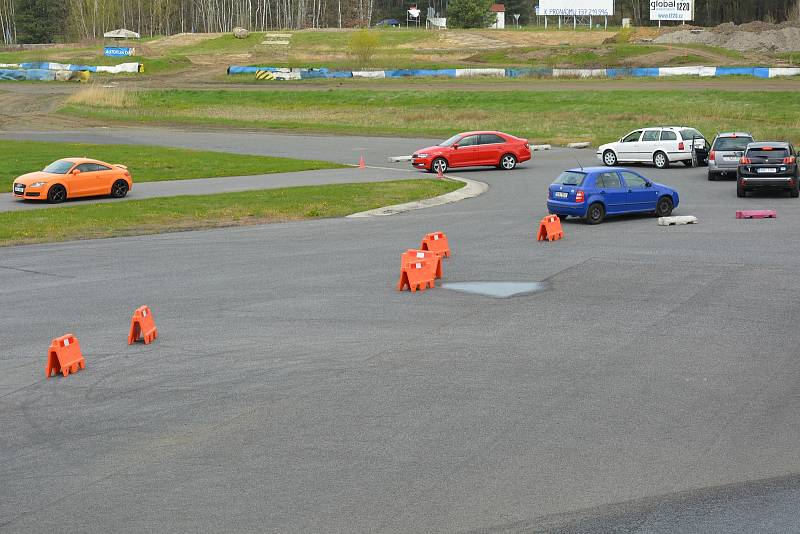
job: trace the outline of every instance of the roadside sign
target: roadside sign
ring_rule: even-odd
[[[131,47],[105,47],[104,52],[105,56],[117,57],[126,56],[131,56],[135,55],[135,48]]]
[[[690,21],[694,19],[694,0],[650,0],[650,20],[657,20]]]

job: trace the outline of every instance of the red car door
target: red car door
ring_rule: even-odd
[[[476,161],[478,140],[478,135],[469,135],[464,137],[457,143],[458,148],[453,148],[450,157],[450,167],[457,167],[470,166],[478,164]]]
[[[499,164],[501,156],[505,153],[511,151],[505,139],[495,134],[479,134],[479,142],[477,150],[477,163],[484,165],[495,165]]]

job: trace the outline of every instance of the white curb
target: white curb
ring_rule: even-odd
[[[589,142],[576,142],[572,143],[570,143],[566,146],[569,148],[576,149],[582,149],[587,148],[591,145],[590,144]]]
[[[435,197],[427,199],[389,206],[382,207],[345,216],[348,218],[362,218],[380,216],[387,216],[410,211],[438,206],[476,197],[486,192],[489,188],[488,184],[481,182],[459,177],[445,175],[447,178],[464,183],[465,186],[457,190]]]
[[[552,146],[549,144],[544,144],[542,145],[530,145],[530,149],[533,151],[551,150]]]
[[[670,217],[660,217],[658,220],[658,224],[662,226],[693,224],[697,223],[698,219],[694,216],[672,216]]]
[[[400,156],[388,157],[388,162],[392,163],[396,163],[409,161],[413,160],[412,159],[410,155],[408,156]]]

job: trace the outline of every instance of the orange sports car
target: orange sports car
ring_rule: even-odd
[[[14,196],[27,200],[45,200],[51,203],[59,203],[71,198],[109,195],[116,198],[125,197],[133,184],[132,176],[125,165],[111,164],[96,160],[84,158],[65,158],[53,162],[41,171],[26,174],[14,179],[12,191]]]

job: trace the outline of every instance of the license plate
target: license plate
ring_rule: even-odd
[[[564,192],[555,192],[555,197],[558,198],[568,198],[568,193]]]
[[[15,185],[14,188],[14,192],[17,193],[21,193],[24,191],[24,187],[20,185]]]
[[[734,156],[724,156],[724,161],[737,161],[740,159]]]
[[[758,168],[757,171],[759,173],[776,173],[777,171],[777,169],[773,168]]]

